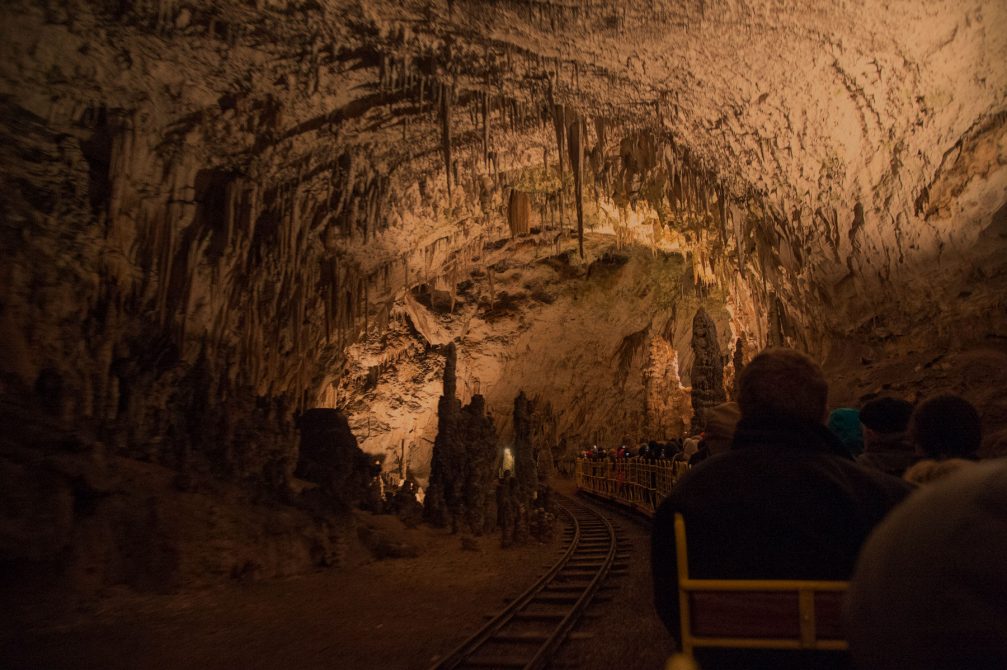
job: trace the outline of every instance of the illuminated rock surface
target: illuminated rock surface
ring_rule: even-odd
[[[296,476],[299,414],[312,406],[341,409],[363,451],[403,460],[424,483],[429,472],[446,346],[456,342],[458,401],[481,395],[504,445],[513,440],[512,407],[519,390],[551,413],[540,437],[557,465],[583,447],[679,436],[690,426],[691,321],[701,305],[714,321],[729,394],[735,366],[769,343],[797,346],[827,362],[837,404],[852,404],[866,394],[960,391],[979,405],[994,443],[1007,425],[1002,374],[1007,365],[1007,10],[1003,2],[856,2],[796,9],[771,2],[632,0],[589,2],[395,0],[226,0],[214,3],[10,0],[0,8],[0,214],[2,229],[0,390],[5,424],[23,427],[0,438],[10,520],[2,539],[3,557],[18,561],[59,560],[75,589],[122,582],[153,590],[250,571],[273,577],[338,562],[348,531],[315,515],[310,485]],[[165,560],[131,550],[137,514],[164,531]],[[241,509],[265,504],[272,532],[244,525]],[[147,488],[160,494],[148,509],[138,504]],[[215,496],[229,500],[226,513],[213,513]],[[201,545],[208,534],[238,539]]]

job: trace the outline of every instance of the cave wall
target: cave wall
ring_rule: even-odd
[[[735,312],[758,342],[792,343],[825,355],[831,339],[883,314],[896,336],[911,336],[923,313],[944,338],[978,314],[998,337],[1003,335],[1002,265],[989,248],[1005,198],[1005,11],[1002,3],[860,3],[850,8],[782,9],[771,3],[648,2],[573,4],[490,2],[222,2],[205,9],[182,2],[19,2],[3,6],[3,188],[5,377],[11,389],[40,395],[47,410],[75,423],[90,422],[118,447],[185,468],[192,452],[208,455],[213,467],[240,478],[290,466],[292,414],[315,403],[342,365],[344,347],[386,322],[397,293],[422,281],[446,277],[450,258],[507,235],[506,209],[526,167],[560,183],[527,214],[568,227],[591,225],[591,205],[608,212],[617,238],[635,225],[654,233],[623,240],[656,244],[675,236],[693,253],[700,278],[730,291]],[[778,59],[780,39],[801,59]]]
[[[941,377],[1002,355],[1007,327],[1007,6],[996,1],[926,3],[866,1],[794,8],[769,0],[641,0],[571,3],[494,0],[225,0],[207,5],[176,0],[11,0],[0,6],[0,237],[5,261],[0,270],[0,407],[8,423],[37,419],[109,456],[143,461],[181,475],[179,484],[204,475],[283,499],[292,487],[297,448],[296,414],[313,405],[351,407],[373,398],[373,409],[350,416],[362,444],[382,450],[429,432],[427,382],[438,373],[437,347],[459,338],[462,374],[481,387],[494,416],[505,416],[535,357],[549,361],[540,392],[565,412],[557,432],[580,441],[644,421],[672,431],[676,382],[654,383],[656,369],[690,384],[691,354],[681,343],[691,313],[652,321],[664,284],[680,285],[677,296],[716,297],[723,352],[740,336],[749,352],[771,343],[798,346],[830,362],[850,399],[874,392],[873,367],[880,358],[913,360],[908,372]],[[529,264],[510,237],[527,230],[537,256],[567,258],[553,289],[527,288],[506,263]],[[418,390],[383,400],[373,393],[385,367],[401,363]],[[608,284],[588,273],[608,250],[635,259]],[[640,253],[681,258],[682,268],[638,275]],[[580,352],[568,335],[605,332]],[[581,366],[600,372],[586,385],[572,371]],[[470,333],[454,314],[464,315],[484,324]],[[412,301],[440,306],[424,317]],[[625,275],[639,295],[621,293]],[[387,424],[365,430],[361,416]]]
[[[350,346],[346,371],[327,399],[347,413],[363,449],[376,454],[387,453],[389,463],[404,457],[410,470],[425,479],[437,433],[437,410],[445,350],[453,341],[457,347],[457,390],[463,402],[477,394],[484,396],[504,447],[514,442],[513,399],[522,391],[539,406],[551,404],[549,433],[544,438],[559,460],[594,444],[610,448],[643,440],[679,437],[689,428],[692,410],[689,393],[694,315],[703,307],[716,325],[720,350],[732,351],[737,335],[726,292],[695,285],[693,269],[681,253],[655,251],[634,245],[618,249],[609,234],[589,233],[584,244],[589,263],[578,265],[578,243],[568,238],[557,250],[548,233],[516,238],[498,249],[487,250],[486,270],[476,267],[456,289],[453,299],[446,293],[404,299],[386,333]],[[725,355],[722,365],[733,368]]]

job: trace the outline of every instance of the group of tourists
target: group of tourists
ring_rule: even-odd
[[[647,443],[642,443],[635,448],[624,445],[606,450],[595,445],[581,453],[581,457],[593,461],[614,461],[629,458],[640,458],[648,460],[674,459],[683,460],[683,441],[679,439],[672,439],[665,442],[651,441]]]
[[[709,409],[708,430],[699,442],[693,466],[677,483],[656,511],[651,542],[655,607],[671,633],[678,637],[680,620],[674,517],[679,512],[686,521],[691,578],[851,580],[846,620],[853,660],[862,668],[1007,668],[1007,576],[1001,561],[1007,554],[1007,460],[977,463],[981,434],[979,415],[967,401],[956,396],[939,396],[915,406],[899,398],[876,398],[859,408],[827,413],[828,385],[820,368],[811,358],[789,349],[770,349],[756,356],[737,379],[737,401]],[[699,649],[696,656],[702,668],[807,668],[850,667],[850,656],[833,652]]]

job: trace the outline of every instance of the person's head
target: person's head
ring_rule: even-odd
[[[871,433],[884,435],[901,433],[906,431],[913,409],[912,404],[902,399],[891,397],[881,397],[870,401],[864,404],[860,411],[859,418],[865,429]]]
[[[856,456],[862,452],[864,444],[861,422],[858,410],[851,408],[839,408],[830,412],[827,421],[827,428],[843,445],[850,455]]]
[[[737,403],[733,402],[727,402],[708,409],[705,411],[706,424],[703,434],[703,443],[709,448],[711,453],[716,454],[728,451],[732,441],[737,423],[741,417],[741,413]]]
[[[979,414],[973,405],[959,396],[949,394],[939,396],[925,401],[918,406],[911,419],[911,433],[918,452],[922,455],[935,459],[952,458],[975,458],[981,446],[981,424]]]
[[[826,414],[828,387],[820,366],[807,355],[790,349],[772,348],[762,352],[743,368],[738,380],[737,402],[745,419],[778,418],[811,422],[820,424],[824,422]]]
[[[978,670],[1007,668],[1007,571],[1003,571],[1003,556],[1007,555],[1007,460],[999,459],[983,463],[969,463],[944,479],[921,488],[893,510],[872,532],[862,549],[845,600],[846,635],[856,667],[862,670],[902,670],[906,668],[926,668],[930,670]]]

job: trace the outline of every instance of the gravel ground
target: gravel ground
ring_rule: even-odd
[[[342,572],[330,570],[290,579],[243,584],[170,595],[139,595],[122,589],[51,616],[26,616],[15,607],[7,608],[0,644],[0,667],[14,669],[138,668],[181,669],[361,668],[424,669],[483,625],[486,615],[502,608],[505,599],[521,593],[555,561],[561,542],[501,550],[497,536],[480,538],[478,551],[463,550],[459,537],[431,528],[405,529],[395,517],[361,514],[359,521],[421,548],[418,558],[375,561],[370,559]],[[556,666],[584,670],[620,668],[659,669],[673,650],[671,640],[653,610],[649,566],[649,529],[642,523],[607,510],[606,514],[620,529],[630,552],[626,575],[609,577],[608,601],[594,604],[576,630],[578,634],[561,649]],[[557,488],[568,495],[574,492],[572,483],[560,482]],[[581,499],[601,510],[606,507]]]
[[[125,592],[107,593],[100,599],[50,617],[20,617],[9,608],[0,640],[0,667],[7,669],[135,668],[182,669],[304,669],[425,668],[484,624],[484,615],[502,608],[504,599],[521,593],[554,561],[559,543],[501,550],[498,536],[480,538],[478,551],[462,550],[460,538],[432,528],[405,529],[395,517],[362,515],[361,520],[422,548],[418,558],[370,561],[344,572],[326,571],[285,580],[267,581],[171,595],[138,595]]]

